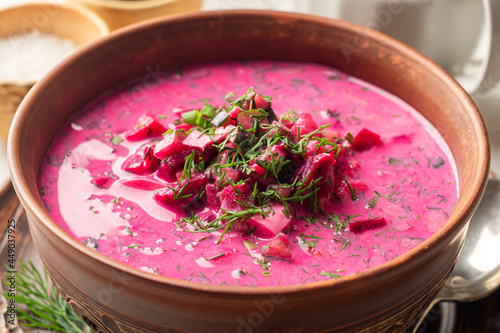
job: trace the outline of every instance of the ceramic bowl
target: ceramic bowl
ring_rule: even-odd
[[[200,13],[152,21],[115,32],[67,60],[37,85],[23,102],[15,119],[8,146],[12,179],[18,195],[27,212],[34,243],[45,267],[61,293],[75,311],[97,332],[312,332],[316,331],[367,332],[378,331],[403,332],[418,316],[443,285],[453,267],[463,243],[469,221],[481,198],[488,175],[490,156],[487,134],[478,110],[460,86],[438,66],[412,49],[382,34],[345,22],[298,14],[260,11],[229,11]],[[103,92],[129,79],[141,77],[153,81],[152,69],[163,70],[173,66],[202,62],[235,59],[263,59],[321,63],[333,66],[393,93],[417,109],[439,130],[449,146],[456,161],[460,189],[459,200],[448,221],[435,235],[407,253],[383,265],[348,277],[303,285],[248,288],[212,286],[176,280],[139,271],[105,257],[76,241],[55,224],[45,209],[37,189],[37,175],[49,143],[71,114]]]

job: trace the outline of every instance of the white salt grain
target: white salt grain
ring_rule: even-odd
[[[45,33],[38,30],[34,30],[27,33],[0,38],[0,84],[6,83],[15,84],[23,84],[38,81],[61,61],[75,50],[76,46],[71,40],[54,35]]]

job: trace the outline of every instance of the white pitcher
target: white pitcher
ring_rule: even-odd
[[[416,49],[433,60],[454,76],[471,95],[482,94],[491,89],[500,81],[500,50],[494,41],[500,32],[500,2],[496,0],[339,0],[330,1],[308,0],[306,10],[313,13],[347,20],[382,32],[395,38]],[[296,1],[304,6],[304,1]]]
[[[380,31],[397,39],[414,48],[430,58],[454,76],[475,101],[484,118],[490,133],[493,137],[500,138],[500,0],[294,0],[299,11],[345,20]]]

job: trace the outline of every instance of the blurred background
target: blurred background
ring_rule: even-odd
[[[203,10],[266,9],[314,14],[329,18],[346,20],[387,34],[411,46],[430,58],[455,77],[473,99],[480,110],[489,132],[492,151],[492,170],[500,176],[500,0],[0,0],[0,196],[8,191],[9,181],[6,152],[6,143],[10,122],[20,102],[29,89],[54,66],[80,47],[113,31],[141,21],[159,16]],[[465,320],[475,320],[484,316],[484,307],[479,305],[446,312],[454,318],[444,318],[441,322],[453,322],[456,314],[470,313]],[[13,9],[28,4],[47,4],[72,8],[68,11],[53,7]],[[500,328],[500,315],[491,308],[492,301],[483,304],[497,315],[491,317]],[[39,28],[40,33],[29,32],[34,27]],[[447,306],[454,306],[454,303],[443,303]],[[11,211],[4,213],[10,218]],[[470,327],[477,327],[472,321]],[[441,328],[440,332],[450,332]],[[9,37],[18,34],[18,38]]]
[[[402,41],[418,50],[435,61],[458,80],[475,101],[487,125],[492,146],[493,156],[492,169],[500,175],[500,0],[243,0],[0,0],[0,10],[28,3],[46,3],[75,5],[89,11],[103,21],[112,31],[145,19],[168,14],[204,10],[259,9],[267,9],[302,12],[337,19],[343,19],[382,32]],[[22,77],[18,80],[6,77],[0,65],[0,140],[6,141],[9,122],[18,104],[31,85],[43,75],[33,78]],[[6,173],[5,152],[4,145],[0,143],[0,174]],[[56,64],[60,60],[49,52],[49,43],[45,40],[43,49]],[[45,17],[33,17],[34,21],[50,20],[50,13],[46,13]],[[0,42],[2,35],[1,22],[5,21],[0,15]],[[0,58],[4,60],[2,53],[2,42],[0,45]],[[62,58],[73,51],[68,49]],[[46,63],[47,68],[55,65]]]

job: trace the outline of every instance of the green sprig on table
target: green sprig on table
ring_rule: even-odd
[[[15,301],[17,319],[19,325],[30,328],[47,330],[53,332],[89,333],[90,330],[80,317],[79,318],[58,292],[45,271],[41,273],[30,260],[27,264],[19,261],[19,268],[16,273],[15,288],[15,296],[7,290],[3,292],[6,299]],[[8,280],[3,283],[10,288],[11,283]]]

